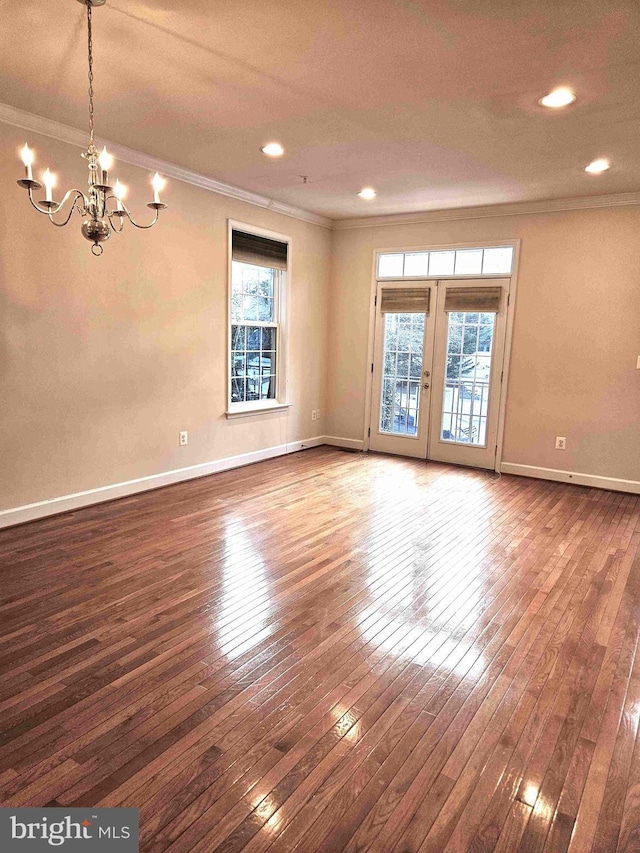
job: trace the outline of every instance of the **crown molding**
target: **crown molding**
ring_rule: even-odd
[[[335,220],[314,213],[223,182],[100,137],[101,144],[105,144],[119,160],[153,172],[157,171],[168,177],[202,189],[328,229],[337,231],[386,226],[539,214],[640,205],[640,192],[636,192],[508,203],[356,218]],[[86,132],[0,102],[0,122],[84,149],[88,143]]]
[[[100,143],[107,145],[111,153],[123,162],[154,172],[159,172],[166,176],[184,183],[290,217],[329,229],[333,228],[332,220],[314,213],[276,201],[268,197],[221,182],[212,178],[100,137]],[[87,145],[87,134],[83,131],[0,102],[0,122],[84,149]]]
[[[345,230],[386,226],[489,218],[494,217],[527,215],[640,205],[640,192],[604,195],[497,204],[484,206],[457,208],[401,214],[393,214],[354,219],[333,220],[332,230]]]

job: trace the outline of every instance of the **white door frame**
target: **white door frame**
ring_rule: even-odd
[[[398,281],[398,277],[387,279],[377,277],[377,259],[380,254],[407,252],[437,251],[512,246],[514,250],[512,272],[502,276],[486,274],[485,278],[511,278],[507,310],[505,344],[503,362],[503,380],[501,384],[500,393],[495,471],[500,472],[502,462],[505,418],[511,357],[521,241],[519,237],[498,241],[483,241],[400,247],[383,247],[374,249],[372,255],[372,267],[370,291],[369,320],[364,411],[363,450],[367,451],[370,447],[369,434],[373,393],[373,374],[371,369],[374,359],[374,344],[376,320],[376,294],[379,281],[391,280]],[[476,274],[467,276],[430,276],[401,278],[402,282],[477,279],[481,277]]]

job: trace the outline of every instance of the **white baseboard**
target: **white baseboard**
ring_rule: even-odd
[[[332,436],[317,436],[303,441],[294,442],[157,474],[125,482],[108,485],[27,505],[0,511],[0,529],[103,502],[123,497],[258,462],[325,444],[359,451],[363,449],[364,441]],[[515,463],[503,462],[500,469],[503,473],[544,479],[618,491],[640,494],[640,482],[524,465]]]
[[[324,436],[324,443],[327,445],[362,451],[365,443],[361,440],[330,436]]]
[[[325,436],[319,436],[317,437],[287,444],[287,453],[293,453],[298,451],[315,447],[325,444]]]
[[[605,477],[556,469],[543,468],[516,463],[502,462],[500,468],[501,473],[537,478],[610,490],[640,494],[640,482],[631,480]]]
[[[125,482],[104,486],[27,505],[0,511],[0,529],[72,510],[201,477],[324,444],[326,440],[322,435],[307,440],[280,445],[248,453],[148,476]]]

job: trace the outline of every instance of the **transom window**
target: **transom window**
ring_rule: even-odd
[[[383,253],[378,255],[377,278],[439,277],[474,276],[511,274],[513,263],[513,246],[468,249]]]

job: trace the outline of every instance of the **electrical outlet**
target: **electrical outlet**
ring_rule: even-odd
[[[313,411],[312,409],[311,417],[312,421],[316,421],[318,418],[318,411],[314,409]]]
[[[187,446],[188,444],[188,432],[186,431],[181,431],[179,434],[179,445],[182,446]]]
[[[562,450],[566,450],[566,437],[558,436],[556,436],[555,447],[555,449]]]
[[[321,411],[322,410],[318,409],[316,411],[316,420],[319,420],[321,416]]]
[[[640,370],[640,354],[637,358],[637,360],[636,369]]]

